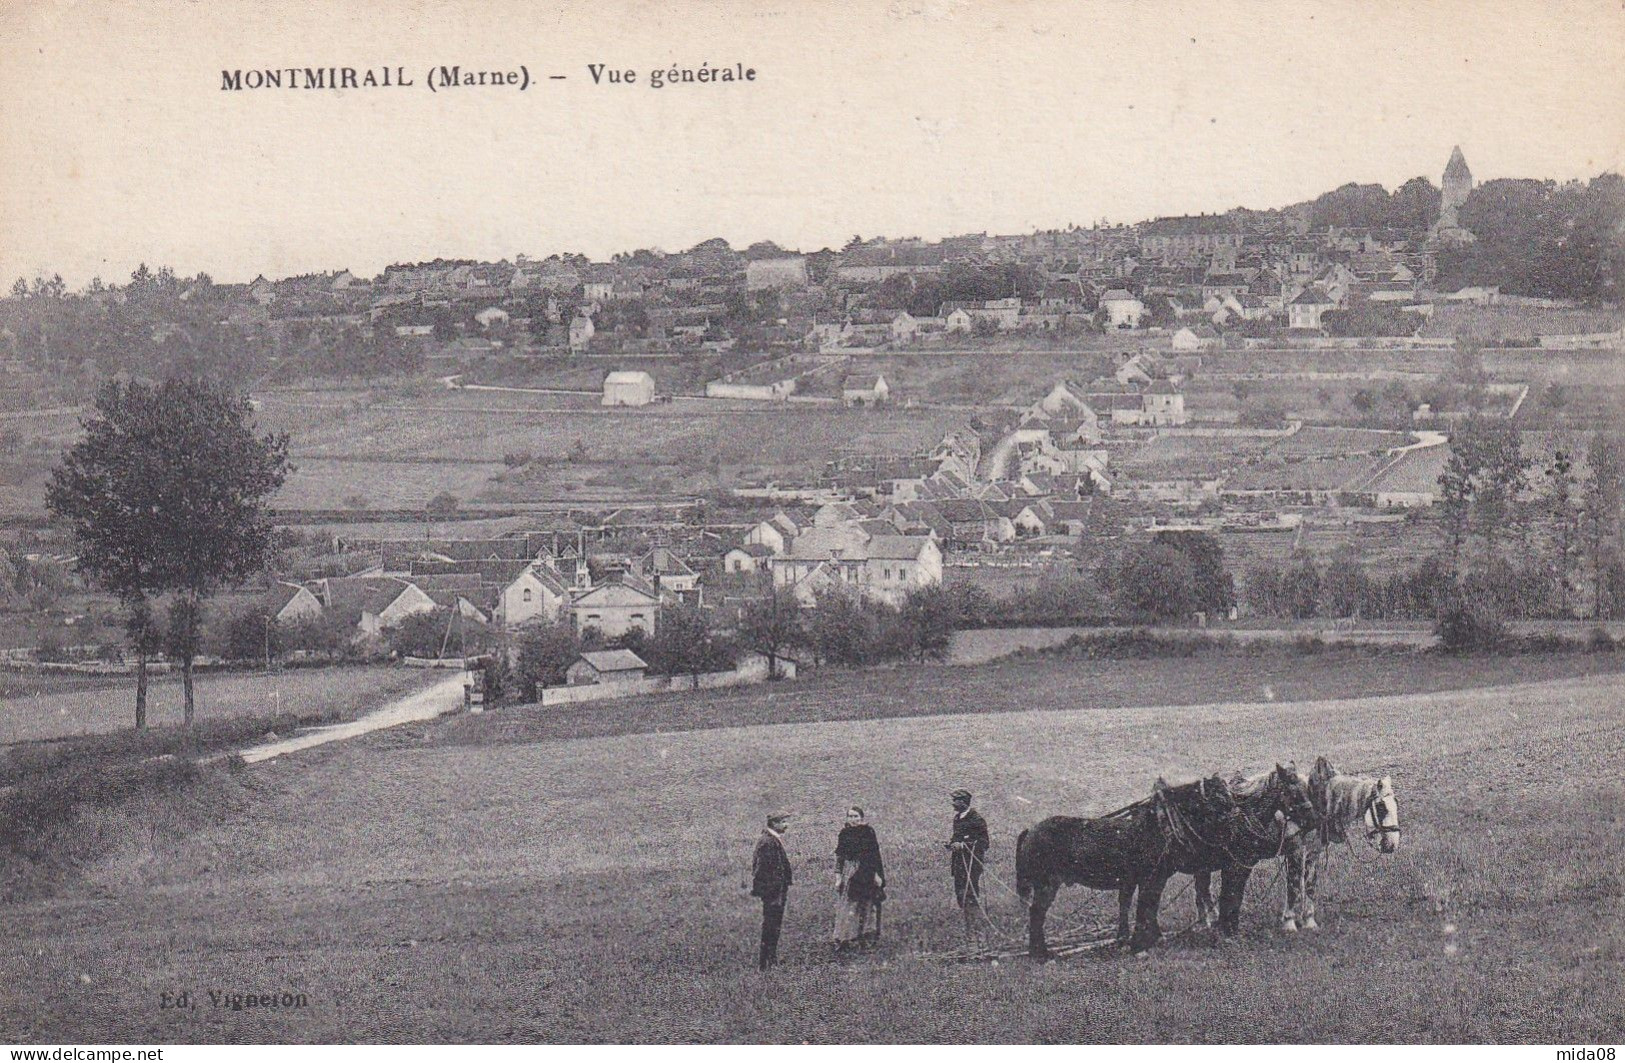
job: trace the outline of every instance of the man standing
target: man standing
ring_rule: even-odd
[[[788,890],[792,880],[792,870],[783,842],[783,834],[788,825],[788,816],[783,813],[768,816],[766,829],[759,838],[753,854],[753,882],[751,895],[761,899],[763,916],[758,964],[762,972],[777,963],[777,947],[785,911]]]
[[[854,806],[848,810],[846,823],[838,834],[836,853],[837,891],[844,899],[839,911],[836,928],[837,950],[843,952],[855,946],[862,948],[879,941],[881,905],[884,899],[884,870],[875,829],[866,824],[863,808]],[[874,930],[871,938],[864,931],[871,909],[874,914]]]
[[[968,790],[958,788],[950,795],[954,812],[951,839],[947,845],[956,899],[962,911],[966,936],[970,936],[974,930],[973,911],[981,910],[980,885],[984,857],[989,845],[988,827],[980,814],[971,808],[972,796]]]

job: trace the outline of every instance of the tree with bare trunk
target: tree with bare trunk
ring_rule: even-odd
[[[69,524],[77,543],[79,569],[125,603],[139,668],[137,726],[145,726],[145,659],[159,635],[151,615],[154,596],[173,594],[164,641],[180,654],[187,725],[193,722],[195,702],[192,672],[204,602],[216,591],[262,570],[273,550],[272,528],[265,502],[290,472],[286,435],[255,435],[249,399],[224,384],[180,377],[155,386],[111,381],[100,390],[82,440],[67,451],[46,488],[49,510]]]

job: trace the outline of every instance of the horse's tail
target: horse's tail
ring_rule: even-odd
[[[1024,858],[1023,847],[1029,832],[1024,828],[1018,835],[1016,842],[1016,890],[1021,900],[1025,902],[1030,899],[1032,891],[1032,883],[1028,874],[1027,863]]]

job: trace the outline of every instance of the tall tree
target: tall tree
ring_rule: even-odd
[[[768,658],[770,677],[779,676],[779,658],[785,650],[804,643],[806,636],[800,603],[793,593],[786,589],[775,589],[769,596],[749,603],[742,612],[739,625],[739,640],[745,648],[761,653]]]
[[[954,602],[939,584],[914,590],[905,598],[899,611],[901,631],[909,656],[922,664],[927,660],[942,660],[946,658],[954,634],[957,610]]]
[[[1616,538],[1620,531],[1625,493],[1625,475],[1617,439],[1598,432],[1591,440],[1586,454],[1590,472],[1582,493],[1582,525],[1586,550],[1592,573],[1593,617],[1600,619],[1612,612],[1614,605],[1607,573],[1616,557]]]
[[[670,605],[662,609],[654,634],[646,640],[641,651],[654,671],[668,675],[689,674],[697,682],[698,676],[706,671],[721,670],[732,666],[727,649],[711,632],[705,615],[696,608],[684,605]]]
[[[1546,482],[1546,508],[1554,530],[1555,561],[1554,574],[1557,586],[1559,612],[1564,619],[1569,616],[1570,571],[1578,535],[1578,515],[1575,505],[1575,489],[1577,484],[1573,459],[1568,449],[1560,446],[1554,453],[1551,462],[1544,471]]]
[[[186,724],[194,717],[193,663],[203,604],[214,592],[263,569],[272,551],[272,528],[265,502],[290,472],[286,435],[255,435],[249,399],[225,385],[194,379],[174,379],[155,386],[113,381],[100,390],[83,439],[66,453],[47,486],[47,506],[69,524],[79,545],[79,568],[122,599],[134,617],[138,601],[166,591],[177,598],[170,611],[169,644],[181,650]]]

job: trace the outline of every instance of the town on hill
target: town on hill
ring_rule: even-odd
[[[827,615],[835,597],[871,608],[870,627],[890,624],[928,591],[945,597],[949,626],[1127,621],[1432,621],[1457,566],[1471,566],[1504,617],[1605,618],[1625,609],[1617,527],[1579,535],[1585,490],[1607,491],[1618,417],[1625,324],[1617,300],[1625,184],[1614,174],[1583,184],[1499,180],[1476,186],[1459,147],[1436,185],[1419,177],[1392,191],[1353,184],[1293,207],[1004,236],[862,240],[803,255],[763,242],[739,251],[716,239],[674,255],[643,249],[597,263],[578,256],[394,264],[370,279],[347,270],[232,285],[143,267],[125,284],[69,292],[59,279],[19,280],[0,306],[5,541],[9,655],[22,659],[120,655],[118,605],[75,577],[71,545],[43,510],[43,484],[98,381],[207,375],[249,385],[259,422],[290,434],[294,471],[272,501],[283,542],[275,567],[212,605],[210,655],[222,659],[477,655],[538,623],[569,628],[568,655],[600,645],[642,647],[674,608],[741,645],[782,649],[761,605]],[[931,638],[917,626],[888,641],[828,629],[813,657],[916,652]],[[1518,454],[1494,486],[1480,453],[1510,430]],[[666,651],[666,670],[686,668],[694,644]],[[1515,500],[1510,510],[1473,501],[1497,490]],[[1521,555],[1498,547],[1516,533],[1532,545]]]

